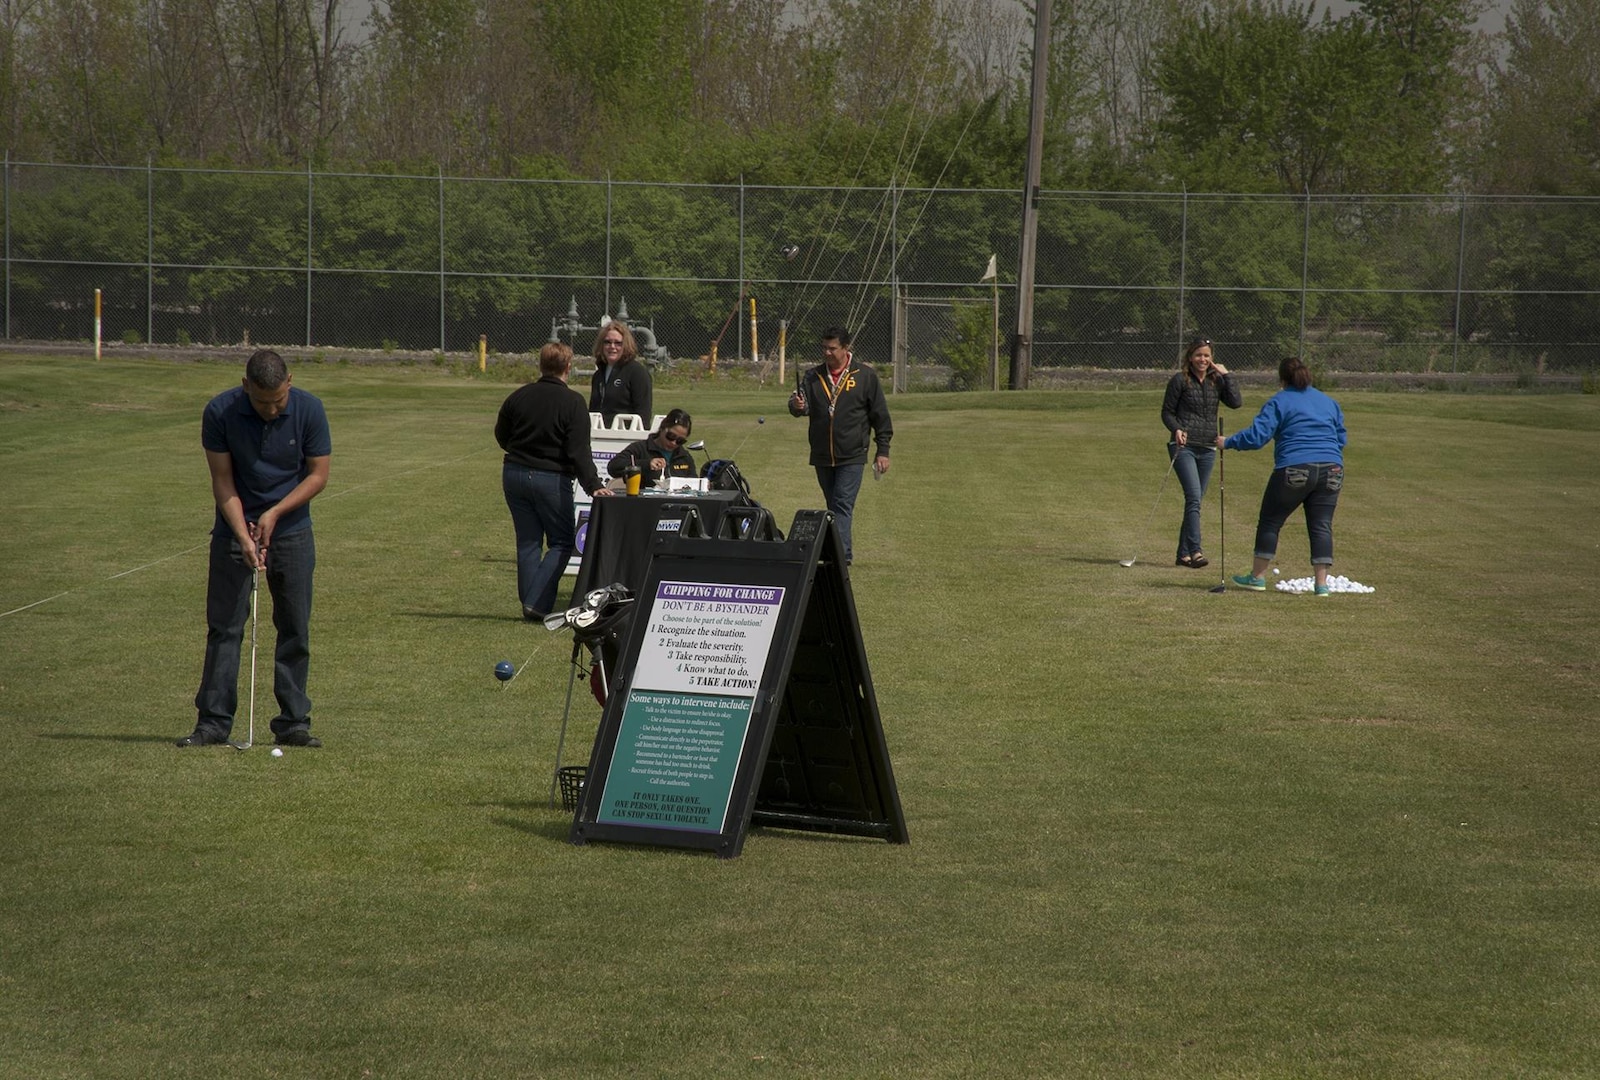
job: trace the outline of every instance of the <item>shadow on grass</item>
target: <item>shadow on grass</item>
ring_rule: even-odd
[[[99,741],[127,743],[172,743],[177,736],[163,735],[118,734],[106,734],[71,732],[41,732],[36,734],[41,738],[56,740]]]
[[[543,838],[552,841],[566,842],[570,833],[572,817],[571,812],[561,811],[550,811],[545,803],[539,803],[536,807],[543,812],[538,819],[521,819],[506,817],[491,818],[492,823],[526,834]]]
[[[507,615],[490,614],[479,612],[437,612],[411,610],[398,612],[399,615],[421,619],[482,621],[489,622],[527,622],[520,614]]]

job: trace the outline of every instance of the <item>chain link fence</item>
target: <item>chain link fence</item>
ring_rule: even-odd
[[[1004,386],[1015,319],[1020,195],[1002,191],[684,185],[46,165],[6,161],[4,172],[4,333],[7,340],[82,341],[92,336],[95,289],[101,290],[105,339],[159,345],[268,344],[312,350],[367,349],[470,354],[483,335],[497,354],[528,353],[555,334],[587,354],[600,316],[625,310],[677,359],[773,363],[781,339],[809,360],[822,327],[853,329],[861,356],[893,367],[898,391]],[[1320,197],[1042,192],[1039,200],[1033,374],[1062,370],[1142,371],[1172,369],[1182,340],[1206,335],[1233,368],[1271,371],[1284,353],[1303,353],[1326,371],[1593,375],[1600,346],[1600,199],[1414,196]],[[749,328],[749,298],[757,299],[755,344]],[[992,255],[999,280],[982,280]]]

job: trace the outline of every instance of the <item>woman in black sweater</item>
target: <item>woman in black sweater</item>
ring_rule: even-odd
[[[1185,508],[1178,541],[1176,565],[1195,569],[1209,565],[1201,547],[1201,504],[1215,460],[1220,402],[1235,410],[1243,404],[1240,391],[1224,367],[1215,362],[1210,340],[1195,339],[1185,347],[1180,368],[1168,382],[1162,406],[1162,422],[1169,432],[1168,453],[1185,495]]]

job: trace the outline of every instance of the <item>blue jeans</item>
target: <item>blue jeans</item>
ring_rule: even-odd
[[[1201,504],[1215,462],[1216,452],[1215,447],[1190,445],[1179,447],[1172,441],[1167,446],[1174,470],[1184,494],[1184,514],[1179,536],[1177,554],[1180,558],[1202,551],[1201,538]]]
[[[503,466],[503,493],[513,521],[517,548],[517,584],[522,607],[543,616],[553,610],[561,577],[573,553],[575,538],[573,479],[560,473],[533,469],[508,463]]]
[[[851,524],[854,504],[858,496],[863,477],[864,463],[855,463],[836,466],[815,466],[818,482],[825,500],[826,507],[834,516],[834,522],[844,548],[847,566],[852,561]]]
[[[272,536],[263,577],[272,600],[272,620],[276,634],[273,687],[280,712],[269,725],[275,734],[311,727],[311,702],[306,692],[309,669],[309,630],[316,556],[312,528],[308,527]],[[196,696],[197,728],[207,728],[227,736],[231,731],[238,702],[239,671],[244,631],[250,613],[251,571],[238,555],[237,543],[231,535],[211,537],[206,605],[207,637],[201,684]]]
[[[1255,542],[1254,556],[1269,560],[1276,555],[1279,531],[1295,508],[1304,505],[1312,565],[1331,565],[1333,561],[1332,521],[1344,478],[1344,467],[1337,463],[1311,463],[1287,466],[1272,473],[1263,494]]]

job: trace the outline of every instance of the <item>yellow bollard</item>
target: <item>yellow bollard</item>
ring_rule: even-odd
[[[779,362],[778,381],[779,385],[787,385],[786,366],[786,347],[787,319],[781,319],[779,326],[779,337],[778,352]]]
[[[102,357],[102,290],[97,287],[94,291],[94,329],[95,359],[99,361]]]
[[[717,353],[718,349],[717,342],[713,341],[711,345],[708,368],[708,374],[715,375],[717,364]]]
[[[486,334],[480,334],[479,345],[479,369],[481,374],[486,371],[486,361],[487,339]]]
[[[757,302],[755,296],[750,296],[750,326],[751,356],[752,362],[759,362],[759,353],[757,323]]]

